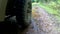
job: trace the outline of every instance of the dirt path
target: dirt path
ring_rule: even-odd
[[[32,6],[32,22],[30,26],[25,33],[26,34],[59,34],[57,30],[56,30],[54,18],[51,17],[44,9],[37,5],[36,6]]]

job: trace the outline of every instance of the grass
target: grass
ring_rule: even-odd
[[[51,9],[48,5],[41,4],[43,3],[38,3],[38,5],[44,9],[50,14],[54,15],[56,18],[60,20],[59,17],[60,19],[60,15],[56,9],[55,11],[52,7]],[[32,6],[35,6],[33,5],[37,3],[32,3]]]

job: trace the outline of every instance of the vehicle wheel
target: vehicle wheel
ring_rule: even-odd
[[[32,13],[31,15],[32,9],[31,11],[32,7],[31,0],[27,1],[24,7],[25,13],[24,12],[25,19],[24,19],[26,23],[24,24],[29,25],[31,22],[31,17]]]

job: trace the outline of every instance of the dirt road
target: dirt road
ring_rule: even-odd
[[[53,18],[42,8],[38,5],[34,5],[36,6],[32,6],[32,20],[31,18],[32,22],[30,26],[25,33],[26,34],[59,34],[57,30],[56,30],[54,18]]]

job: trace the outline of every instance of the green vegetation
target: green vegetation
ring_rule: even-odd
[[[35,2],[32,2],[32,5],[34,5],[34,3],[39,3],[39,6],[45,9],[48,13],[53,15],[58,19],[60,19],[60,0],[31,0]]]

